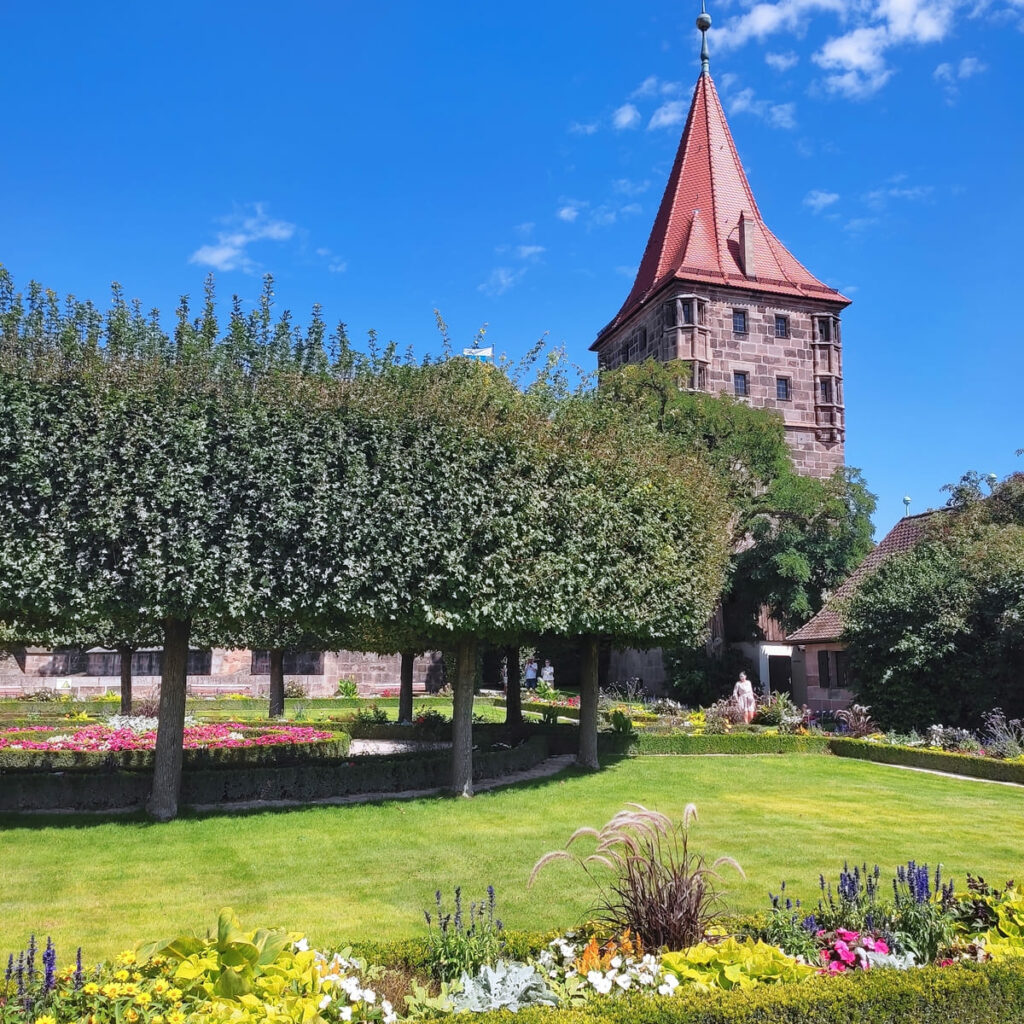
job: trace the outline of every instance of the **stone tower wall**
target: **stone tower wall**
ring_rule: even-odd
[[[712,393],[734,393],[734,372],[747,373],[750,395],[742,399],[754,407],[774,409],[783,415],[787,438],[799,473],[825,478],[844,465],[845,420],[839,309],[835,304],[794,297],[774,296],[738,288],[674,282],[601,342],[597,355],[602,369],[652,358],[662,361],[677,359],[691,360],[703,370],[699,389]],[[664,310],[667,304],[678,308],[676,300],[705,303],[704,322],[700,323],[694,308],[692,325],[673,323]],[[733,331],[733,310],[746,311],[747,332]],[[788,337],[775,337],[776,316],[787,317]],[[780,401],[777,390],[778,377],[789,380],[790,398]],[[831,391],[831,402],[821,389],[824,380]]]

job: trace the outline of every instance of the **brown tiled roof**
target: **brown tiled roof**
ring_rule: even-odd
[[[858,567],[836,591],[819,613],[799,629],[787,637],[787,642],[798,644],[834,642],[839,640],[843,629],[843,622],[838,606],[858,589],[864,579],[875,571],[883,561],[891,555],[908,551],[918,543],[924,534],[929,520],[933,516],[946,513],[945,508],[905,517],[898,522],[885,537],[865,558]]]

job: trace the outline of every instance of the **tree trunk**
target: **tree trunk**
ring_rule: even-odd
[[[269,691],[269,718],[275,718],[283,717],[285,711],[284,678],[283,663],[284,649],[270,649],[269,654],[269,670],[270,674]]]
[[[473,746],[472,731],[473,694],[476,664],[476,646],[474,640],[459,642],[457,649],[457,664],[453,690],[452,751],[452,769],[451,792],[468,797],[473,796],[472,765],[472,750]]]
[[[399,705],[398,722],[411,722],[413,717],[413,676],[415,653],[410,651],[402,651],[401,656]]]
[[[519,661],[519,646],[509,646],[505,648],[506,666],[506,725],[518,725],[522,723],[520,662]]]
[[[133,648],[125,646],[118,647],[120,674],[120,695],[121,699],[120,710],[121,715],[129,717],[132,713],[132,666]]]
[[[598,707],[598,667],[599,645],[597,636],[587,636],[582,639],[582,657],[580,687],[579,743],[577,761],[577,766],[596,771],[599,767],[597,747]]]
[[[187,665],[191,624],[189,620],[169,618],[164,621],[164,638],[158,726],[155,752],[153,785],[147,808],[149,814],[158,821],[168,821],[176,817],[180,792],[183,751],[183,737],[186,702]]]

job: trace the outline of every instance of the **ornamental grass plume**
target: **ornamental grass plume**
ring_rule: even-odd
[[[688,845],[690,823],[698,817],[695,804],[687,804],[680,822],[673,822],[668,816],[631,802],[599,830],[585,826],[572,833],[564,849],[547,853],[536,862],[527,885],[531,888],[542,868],[557,860],[571,860],[579,865],[598,888],[600,899],[594,910],[595,919],[607,924],[617,934],[630,931],[649,949],[683,950],[703,940],[711,924],[721,915],[720,866],[729,865],[743,877],[742,867],[732,857],[720,857],[709,865],[702,854],[691,852]],[[596,846],[586,857],[568,849],[582,837],[594,838]],[[598,874],[598,868],[607,869],[612,878],[605,882]]]

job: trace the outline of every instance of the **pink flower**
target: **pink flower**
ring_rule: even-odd
[[[848,943],[857,941],[859,937],[859,933],[842,929],[841,928],[836,930],[836,935],[839,940]]]
[[[873,946],[873,951],[884,955],[889,954],[890,950],[886,942],[881,939],[875,939]]]
[[[837,961],[833,961],[828,966],[828,974],[834,974],[843,973],[846,971],[846,967],[844,963]]]
[[[841,961],[847,964],[852,964],[856,962],[856,957],[845,942],[841,940],[837,940],[834,944],[834,951]]]

